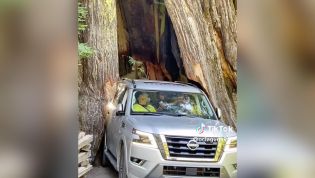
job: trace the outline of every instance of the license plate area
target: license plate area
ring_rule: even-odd
[[[175,166],[163,166],[163,175],[176,176],[180,176],[199,177],[220,177],[220,168],[206,167],[193,167]]]
[[[189,176],[197,176],[197,168],[195,168],[187,167],[186,170],[186,175]]]

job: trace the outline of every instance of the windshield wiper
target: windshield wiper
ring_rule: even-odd
[[[159,116],[163,115],[174,116],[180,117],[181,116],[187,116],[189,115],[181,114],[166,113],[162,112],[133,112],[132,115],[154,115]]]
[[[185,114],[174,114],[177,116],[181,117],[182,116],[191,117],[195,118],[196,117],[200,117],[198,116]]]
[[[179,117],[185,116],[190,117],[200,117],[198,116],[190,115],[186,114],[174,113],[160,113],[160,114],[172,116]]]
[[[157,113],[147,112],[133,112],[132,115],[154,115],[158,116],[163,115],[161,113]]]
[[[171,116],[180,117],[184,116],[194,118],[203,118],[205,117],[192,115],[187,114],[173,113],[157,112],[133,112],[132,115],[150,115],[157,116],[166,115]]]

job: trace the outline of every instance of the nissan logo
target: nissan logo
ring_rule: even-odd
[[[196,140],[191,140],[187,143],[187,147],[191,150],[196,150],[199,146],[199,145]]]

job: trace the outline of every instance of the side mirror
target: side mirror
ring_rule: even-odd
[[[119,116],[124,115],[124,113],[123,104],[118,104],[117,106],[116,115]]]
[[[216,108],[216,112],[219,119],[223,118],[222,117],[222,110],[220,108]]]

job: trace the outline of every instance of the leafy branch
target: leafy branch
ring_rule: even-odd
[[[94,53],[94,49],[87,44],[79,41],[81,40],[79,38],[84,33],[88,26],[86,21],[87,21],[88,10],[87,9],[81,2],[78,2],[78,43],[79,58],[82,59],[86,59],[92,57],[92,56]]]

